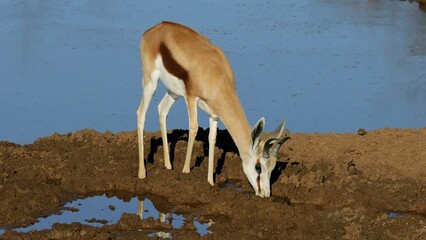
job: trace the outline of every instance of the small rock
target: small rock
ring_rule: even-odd
[[[85,229],[81,229],[80,232],[80,236],[82,236],[82,237],[86,235],[87,233]]]
[[[92,219],[87,219],[86,222],[90,223],[94,223],[107,224],[108,222],[108,220],[101,219],[91,218]]]
[[[217,178],[217,183],[225,183],[227,180],[227,178],[223,175],[219,175]]]
[[[347,169],[350,170],[355,168],[355,164],[353,160],[352,160],[349,162],[348,163]]]
[[[358,135],[363,136],[367,134],[367,131],[365,129],[361,128],[358,130]]]
[[[109,205],[109,209],[112,211],[113,211],[117,208],[113,205]]]
[[[66,209],[72,212],[77,212],[81,211],[77,208],[73,207],[70,207]]]
[[[158,232],[156,233],[157,237],[161,238],[162,239],[171,239],[171,234],[167,232],[159,231],[161,232]]]
[[[383,213],[377,217],[376,220],[379,221],[383,221],[388,219],[388,218],[387,214]]]
[[[60,201],[56,196],[51,199],[51,200],[54,205],[59,205]]]

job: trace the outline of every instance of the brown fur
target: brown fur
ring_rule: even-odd
[[[141,58],[143,65],[143,73],[149,75],[154,69],[154,61],[159,54],[162,56],[164,65],[169,72],[184,82],[187,96],[184,97],[188,99],[200,98],[207,103],[216,115],[221,119],[233,138],[241,154],[247,154],[250,141],[250,133],[251,129],[238,98],[236,92],[233,72],[231,67],[223,52],[206,38],[190,28],[176,23],[168,22],[162,22],[153,27],[145,32],[141,41]],[[144,78],[144,81],[150,81],[150,78]]]

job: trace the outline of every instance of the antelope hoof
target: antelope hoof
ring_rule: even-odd
[[[139,179],[143,179],[146,178],[146,171],[139,171],[138,176]]]
[[[212,186],[214,186],[214,182],[213,179],[208,179],[209,184]]]

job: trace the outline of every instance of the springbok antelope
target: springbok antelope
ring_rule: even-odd
[[[190,28],[176,23],[168,22],[163,22],[156,25],[145,32],[140,43],[141,57],[143,76],[142,80],[143,88],[143,95],[137,112],[138,120],[139,166],[138,177],[142,179],[146,177],[146,173],[144,161],[144,149],[143,134],[147,109],[160,79],[168,90],[158,106],[160,124],[163,146],[165,168],[171,169],[166,127],[166,119],[169,111],[174,102],[180,97],[184,97],[187,107],[189,119],[189,137],[183,173],[190,173],[190,162],[195,138],[198,129],[197,114],[197,105],[209,115],[210,130],[208,138],[209,142],[208,167],[208,182],[213,186],[214,151],[217,131],[218,119],[222,121],[229,132],[237,147],[242,161],[243,170],[257,195],[263,197],[270,197],[270,175],[276,164],[278,151],[281,146],[289,137],[280,138],[285,124],[285,119],[266,141],[260,139],[265,122],[263,117],[257,122],[252,131],[236,92],[233,72],[223,52],[206,38]]]

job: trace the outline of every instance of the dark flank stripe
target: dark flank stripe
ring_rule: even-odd
[[[159,47],[159,51],[163,61],[163,63],[167,71],[171,74],[177,78],[182,80],[186,83],[189,78],[189,74],[188,71],[181,66],[176,60],[173,56],[171,52],[164,42],[161,42]]]

